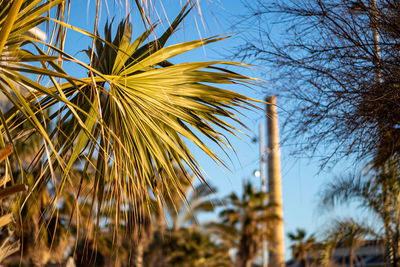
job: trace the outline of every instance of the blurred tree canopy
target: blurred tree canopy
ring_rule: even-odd
[[[295,140],[301,150],[316,152],[320,149],[324,149],[324,164],[334,156],[355,155],[359,158],[372,157],[379,164],[400,152],[400,96],[399,92],[400,78],[400,11],[400,3],[395,0],[335,0],[331,1],[319,0],[294,0],[269,2],[260,0],[255,3],[247,1],[248,15],[240,27],[250,30],[244,36],[245,41],[237,50],[235,55],[243,59],[252,58],[259,64],[268,66],[275,73],[274,80],[280,94],[288,100],[284,108],[288,113],[286,125],[290,130],[288,137]]]

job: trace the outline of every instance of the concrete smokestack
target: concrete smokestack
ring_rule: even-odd
[[[268,267],[284,267],[284,233],[283,214],[282,199],[281,176],[280,147],[278,121],[276,102],[276,96],[266,97],[267,106],[268,154],[268,185],[269,203],[275,204],[271,208],[272,214],[276,215],[279,219],[275,219],[268,223],[268,227],[271,232],[271,239],[268,243],[269,260]]]

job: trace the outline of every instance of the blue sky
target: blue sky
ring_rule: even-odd
[[[330,212],[322,214],[318,210],[318,191],[322,185],[336,176],[353,170],[352,161],[343,159],[331,169],[320,170],[318,160],[291,156],[294,148],[284,143],[281,148],[282,158],[282,179],[285,232],[293,231],[297,228],[304,228],[309,232],[313,232],[323,229],[330,218],[337,215],[358,214],[353,207],[343,207],[338,213]],[[170,40],[170,44],[178,42],[188,41],[202,37],[227,33],[233,34],[232,38],[211,45],[172,59],[173,62],[218,60],[225,59],[223,55],[230,55],[234,47],[241,44],[240,33],[232,32],[232,25],[240,19],[240,15],[245,13],[242,2],[238,0],[200,0],[203,14],[201,19],[196,11],[185,21],[184,26],[175,37]],[[251,141],[258,132],[258,125],[265,122],[263,110],[256,110],[247,112],[241,118],[251,131],[245,131],[246,135],[241,135],[240,138],[228,136],[229,140],[234,146],[236,153],[229,151],[230,159],[223,157],[231,170],[228,170],[214,163],[197,149],[192,147],[193,151],[207,175],[208,181],[218,189],[217,196],[221,198],[234,191],[240,194],[243,180],[250,179],[259,187],[259,181],[252,175],[253,171],[259,168],[259,145]],[[89,2],[78,0],[72,0],[70,24],[91,31],[93,26],[94,1]],[[90,40],[82,35],[69,30],[67,47],[69,53],[84,59],[84,54],[79,51],[91,44]],[[229,89],[237,91],[257,99],[264,99],[266,95],[280,92],[275,89],[273,84],[264,83],[265,88],[258,87],[250,88],[238,86],[229,87]],[[249,70],[245,69],[240,71],[248,75],[268,80],[269,76],[273,78],[274,70],[257,67]],[[165,12],[171,20],[179,11],[179,0],[163,0]],[[126,10],[120,5],[115,5],[112,1],[108,1],[110,14],[114,15],[116,23],[126,14]],[[103,3],[100,25],[104,25],[107,18],[107,6]],[[279,114],[281,120],[288,115],[278,98]],[[134,16],[134,36],[140,34],[142,29],[140,26],[136,29],[138,18]],[[213,219],[215,215],[201,216],[201,220]],[[84,75],[81,70],[71,69],[78,75]],[[160,18],[165,17],[161,10]],[[286,248],[291,244],[286,241]],[[290,256],[287,252],[286,259]],[[218,151],[216,147],[211,147]]]

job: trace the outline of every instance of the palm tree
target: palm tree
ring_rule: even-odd
[[[48,63],[53,64],[57,56],[50,53],[39,53],[37,43],[43,42],[30,33],[35,27],[48,19],[45,14],[53,8],[57,8],[61,14],[65,12],[65,6],[62,1],[14,0],[16,1],[0,1],[0,93],[14,105],[5,115],[6,110],[3,106],[0,112],[1,124],[0,147],[4,147],[6,138],[11,142],[15,152],[13,159],[7,163],[3,173],[13,183],[20,181],[27,182],[33,176],[25,174],[30,162],[26,160],[34,158],[33,152],[39,149],[27,152],[33,143],[41,146],[41,142],[36,142],[37,137],[34,133],[33,121],[37,119],[37,111],[28,110],[22,111],[22,107],[41,85],[36,81],[37,75],[49,76],[50,73],[57,74],[44,66]],[[13,207],[15,213],[22,211],[17,218],[27,219],[16,224],[16,238],[22,238],[21,233],[25,233],[24,237],[31,237],[41,229],[42,235],[50,238],[45,241],[51,242],[55,241],[46,230],[51,228],[50,224],[54,219],[48,220],[48,224],[44,227],[38,226],[40,214],[40,205],[31,205],[33,201],[26,201],[26,208],[18,206],[24,200],[16,198],[15,200],[7,203],[2,202],[2,208]],[[32,183],[28,185],[31,190],[28,195],[36,195],[43,190],[31,191],[37,189]],[[26,248],[35,245],[22,242],[22,255],[26,255]],[[45,128],[42,124],[36,133],[47,135]],[[42,247],[36,251],[36,257],[45,249]],[[17,110],[21,112],[21,119],[17,118]],[[20,141],[22,137],[30,139],[26,142]],[[29,44],[34,45],[30,49],[25,47]],[[41,199],[46,199],[49,195],[45,195]],[[7,172],[9,166],[13,171]],[[27,256],[24,260],[30,260]],[[44,117],[46,112],[41,113]],[[57,46],[62,46],[61,42]],[[31,214],[26,217],[27,213]]]
[[[165,198],[164,212],[170,222],[172,232],[186,226],[196,226],[198,222],[197,219],[197,214],[205,212],[210,212],[214,211],[215,206],[219,204],[217,199],[211,198],[216,191],[216,189],[210,185],[202,182],[195,186],[193,184],[196,175],[189,175],[186,170],[180,170],[179,168],[175,168],[175,173],[174,175],[181,185],[181,191],[168,192],[166,188],[159,190],[164,190],[164,200]]]
[[[174,175],[174,164],[183,170],[187,167],[197,176],[204,179],[197,162],[183,140],[190,140],[214,160],[223,164],[220,158],[205,144],[203,139],[208,139],[222,146],[229,147],[225,138],[216,128],[233,133],[237,130],[225,120],[239,121],[235,115],[236,109],[249,106],[251,99],[239,94],[213,86],[213,84],[224,84],[247,83],[249,78],[215,66],[215,64],[242,65],[235,63],[222,61],[173,64],[169,60],[173,57],[202,46],[224,39],[220,36],[178,44],[166,47],[166,42],[194,6],[189,0],[177,17],[160,37],[150,42],[144,43],[155,30],[155,25],[146,25],[147,30],[132,42],[132,26],[127,20],[120,23],[114,38],[112,38],[111,25],[107,25],[102,39],[97,32],[92,34],[76,28],[60,20],[40,15],[58,5],[61,15],[66,5],[64,0],[44,2],[37,0],[17,0],[12,2],[4,0],[0,20],[1,25],[0,51],[12,64],[3,67],[0,74],[1,90],[15,105],[5,115],[1,130],[12,138],[18,125],[27,120],[41,137],[43,145],[36,157],[35,164],[43,164],[43,171],[37,178],[36,184],[48,183],[55,172],[62,173],[57,186],[53,202],[57,203],[66,184],[72,183],[69,173],[80,157],[86,158],[82,165],[83,171],[93,164],[96,170],[92,191],[97,210],[94,214],[100,215],[104,202],[111,201],[120,205],[135,201],[135,195],[153,196],[161,204],[163,195],[152,187],[154,179],[170,191],[181,191],[181,185]],[[93,39],[93,46],[87,50],[89,63],[82,62],[61,50],[63,41],[61,33],[59,47],[45,42],[49,51],[41,49],[31,37],[21,36],[21,32],[49,20],[63,31],[67,29],[77,30]],[[72,77],[62,69],[60,61],[69,61],[88,70],[88,77]],[[52,84],[47,87],[26,77],[27,73],[39,74]],[[31,93],[24,98],[15,87],[14,81],[21,87],[29,87]],[[36,51],[32,52],[20,48],[25,43],[31,43]],[[41,63],[40,67],[29,64],[32,60]],[[108,187],[115,188],[111,195],[106,193]],[[50,134],[43,125],[52,125]],[[8,90],[12,90],[15,95],[7,94]],[[155,175],[160,172],[167,174],[162,176]],[[97,162],[91,161],[94,155]],[[49,111],[48,115],[42,111]]]
[[[5,209],[4,204],[1,207],[0,227],[0,236],[1,240],[0,253],[0,263],[3,263],[6,258],[10,256],[16,252],[20,249],[20,244],[19,240],[15,241],[13,236],[11,236],[9,227],[13,220],[12,213],[3,214]],[[6,198],[16,194],[19,192],[27,190],[26,185],[22,184],[12,185],[6,185],[10,180],[10,175],[4,175],[0,181],[1,186],[6,188],[0,189],[0,200],[4,200]],[[13,152],[12,147],[9,145],[4,148],[0,150],[0,163],[7,159],[8,156]]]
[[[201,180],[205,181],[199,165],[184,140],[194,143],[212,159],[222,164],[222,159],[206,145],[205,140],[210,140],[225,149],[231,147],[220,130],[235,134],[238,130],[227,121],[241,123],[235,115],[238,109],[252,106],[251,99],[232,91],[217,88],[222,84],[250,83],[250,78],[214,65],[234,66],[243,64],[224,61],[198,62],[175,64],[170,62],[171,58],[197,48],[227,38],[219,36],[167,46],[167,42],[194,6],[189,0],[179,14],[159,37],[147,42],[156,30],[156,25],[151,25],[144,20],[146,31],[132,41],[132,26],[127,19],[120,23],[113,38],[111,23],[106,25],[103,37],[96,31],[91,33],[69,25],[65,15],[69,5],[67,0],[44,1],[40,0],[0,1],[0,90],[14,105],[6,113],[0,112],[0,148],[5,145],[5,137],[16,146],[14,141],[20,134],[19,130],[22,125],[29,127],[21,134],[33,139],[32,131],[39,136],[41,146],[30,165],[32,169],[41,170],[33,178],[31,190],[28,195],[33,196],[52,183],[53,190],[44,204],[51,204],[43,210],[42,217],[51,220],[61,203],[66,204],[66,195],[74,196],[77,204],[91,207],[88,216],[81,216],[98,225],[105,216],[111,202],[118,211],[135,203],[140,199],[149,204],[153,198],[161,208],[165,202],[165,192],[184,192],[185,183],[175,175],[175,168],[182,170],[188,169]],[[84,63],[63,51],[66,29],[75,30],[92,38],[93,46],[87,49],[88,61]],[[47,43],[23,34],[46,21],[54,27],[54,37]],[[88,76],[75,77],[67,73],[62,66],[63,61],[86,68]],[[91,167],[95,170],[90,183],[83,183],[84,176],[77,183],[72,174],[76,165],[85,175]],[[90,205],[82,200],[82,191],[90,192]],[[115,228],[121,222],[120,217],[115,215]],[[140,13],[145,16],[143,6],[137,4]],[[21,87],[27,90],[26,95],[20,92]],[[25,179],[25,173],[21,171],[21,179]],[[99,227],[88,227],[87,229],[99,229]],[[81,184],[89,187],[82,190]],[[67,187],[70,192],[63,194]],[[30,210],[29,202],[24,202]],[[17,163],[20,156],[16,153]]]
[[[358,262],[358,260],[355,254],[355,250],[363,244],[365,243],[365,239],[369,236],[373,236],[374,232],[371,228],[364,224],[359,223],[351,219],[346,219],[342,220],[334,220],[332,225],[325,233],[325,239],[323,243],[324,245],[322,252],[322,257],[321,261],[324,266],[330,266],[332,262],[332,257],[335,249],[340,247],[349,249],[349,263],[350,267],[358,266],[362,266],[362,263]]]
[[[207,266],[214,267],[221,266],[233,266],[228,252],[228,248],[217,243],[213,240],[211,235],[205,231],[197,228],[181,228],[179,231],[179,235],[175,234],[170,237],[165,245],[173,248],[168,251],[168,266],[196,267]]]
[[[57,204],[61,207],[57,208],[55,216],[47,216],[45,210],[49,208],[54,192],[54,187],[50,184],[36,187],[27,199],[23,197],[15,199],[7,203],[2,203],[2,208],[8,208],[14,210],[14,216],[19,219],[15,227],[14,237],[20,241],[22,259],[7,259],[8,263],[12,263],[17,264],[21,262],[27,265],[42,266],[48,263],[61,264],[64,259],[65,250],[70,244],[67,231],[68,233],[66,218],[70,213],[65,213],[64,205],[68,197],[68,189],[63,193],[63,201]],[[9,175],[11,180],[18,181],[23,180],[29,188],[35,188],[34,177],[40,173],[38,166],[29,166],[33,158],[41,146],[41,141],[39,137],[35,132],[30,132],[28,138],[20,138],[14,141],[15,152],[19,158],[9,157],[9,164],[13,171]],[[18,127],[20,132],[24,133],[27,127],[25,123]],[[7,165],[1,174],[7,176]]]
[[[197,216],[201,213],[213,211],[217,201],[211,198],[215,190],[212,186],[203,183],[193,186],[194,175],[190,175],[185,171],[175,168],[175,176],[179,181],[182,186],[182,191],[169,192],[164,188],[159,188],[159,190],[163,190],[165,202],[162,213],[155,214],[158,220],[155,224],[154,239],[146,256],[150,266],[205,266],[221,266],[227,259],[223,253],[225,248],[214,243],[209,233],[205,233],[197,221]],[[166,215],[167,226],[159,216]]]
[[[314,235],[311,235],[306,238],[306,234],[305,230],[301,229],[296,229],[296,233],[288,233],[288,237],[293,243],[290,248],[292,249],[292,257],[298,262],[299,262],[301,267],[308,267],[309,265],[308,257],[310,256],[315,259],[313,256],[315,248],[316,239],[315,239]]]
[[[332,183],[327,185],[322,195],[322,201],[327,206],[333,206],[337,204],[354,201],[359,203],[361,208],[365,208],[371,211],[381,220],[383,227],[386,254],[388,261],[393,266],[397,266],[399,260],[398,252],[399,246],[400,220],[400,184],[398,168],[394,161],[388,161],[385,168],[382,168],[380,172],[376,173],[372,172],[372,176],[362,177],[349,177],[345,179],[337,179]]]
[[[270,205],[264,205],[265,193],[257,192],[250,182],[246,182],[243,187],[243,193],[240,199],[234,192],[228,196],[224,204],[225,209],[220,212],[219,217],[221,222],[211,224],[210,227],[214,229],[221,242],[226,242],[228,247],[237,248],[236,261],[238,267],[250,267],[252,263],[259,254],[261,247],[263,238],[268,234],[261,225],[265,225],[268,220],[276,219],[277,218],[267,213]]]

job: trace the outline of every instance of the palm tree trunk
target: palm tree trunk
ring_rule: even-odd
[[[395,237],[393,241],[393,260],[394,264],[393,266],[397,267],[398,265],[398,255],[399,243],[398,232],[397,234],[396,232]]]
[[[144,250],[143,245],[143,241],[141,240],[135,244],[132,244],[130,256],[130,262],[129,266],[134,267],[143,267],[143,254]]]
[[[350,248],[350,258],[349,263],[350,267],[354,267],[354,257],[355,259],[354,254],[354,249],[352,248]]]
[[[398,231],[395,232],[390,229],[389,228],[390,234],[390,247],[391,257],[391,265],[392,267],[396,267],[399,265],[398,262],[398,258],[399,240]]]
[[[396,267],[397,265],[396,260],[395,262],[394,256],[396,252],[397,246],[395,246],[393,238],[393,233],[391,229],[391,223],[390,212],[388,208],[390,204],[389,203],[388,197],[386,193],[387,191],[383,184],[382,192],[383,190],[383,220],[385,232],[386,239],[385,242],[385,253],[388,261],[392,267]]]
[[[237,266],[240,267],[251,267],[252,265],[252,261],[249,259],[239,259]]]
[[[134,267],[143,267],[143,242],[139,242],[137,245],[136,254],[135,258],[136,266]]]

